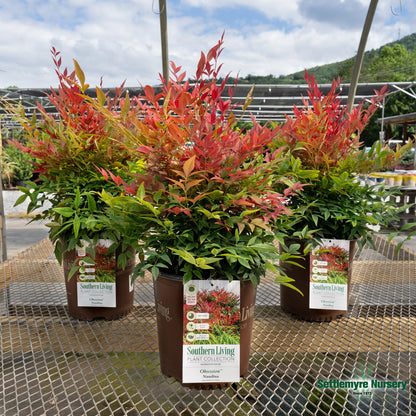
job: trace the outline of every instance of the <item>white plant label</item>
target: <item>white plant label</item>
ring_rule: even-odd
[[[87,248],[86,244],[81,247],[77,247],[77,260],[78,271],[73,278],[77,277],[77,305],[80,307],[107,307],[112,308],[116,307],[116,276],[115,269],[116,263],[115,252],[107,253],[108,249],[112,243],[110,240],[99,240],[94,250],[94,256],[91,256]]]
[[[310,309],[341,310],[346,311],[348,308],[348,272],[350,260],[349,255],[350,240],[327,239],[323,239],[321,245],[315,248],[312,252],[310,258],[310,278],[309,305]]]
[[[240,281],[213,280],[209,281],[199,280],[192,280],[184,285],[183,330],[183,383],[221,383],[238,382],[240,378]]]

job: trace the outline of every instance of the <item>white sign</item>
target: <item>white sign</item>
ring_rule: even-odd
[[[100,239],[92,250],[87,242],[83,242],[83,246],[77,247],[77,257],[76,259],[78,270],[76,274],[77,284],[77,305],[80,307],[103,307],[116,308],[116,275],[115,271],[116,263],[115,252],[108,253],[108,249],[112,245],[112,241]]]
[[[211,281],[193,280],[184,285],[184,331],[183,354],[183,383],[221,383],[240,382],[240,333],[239,329],[240,319],[240,281],[211,280]],[[223,344],[224,339],[227,343]]]
[[[78,307],[108,307],[112,308],[116,307],[116,283],[84,282],[77,282],[77,291]]]
[[[321,245],[313,250],[311,255],[310,266],[309,309],[341,310],[346,311],[348,308],[348,282],[349,254],[350,240],[323,239]]]

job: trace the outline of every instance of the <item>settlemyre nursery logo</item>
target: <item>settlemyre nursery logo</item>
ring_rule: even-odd
[[[346,380],[334,379],[325,380],[321,379],[317,380],[316,387],[320,389],[342,389],[350,391],[354,395],[361,397],[371,396],[376,389],[390,389],[405,390],[408,385],[408,381],[394,380],[383,380],[372,378],[370,375],[374,365],[367,371],[365,371],[364,366],[360,363],[361,369],[361,375],[355,371],[355,379]]]

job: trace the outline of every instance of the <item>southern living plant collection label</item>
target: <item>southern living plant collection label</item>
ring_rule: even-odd
[[[111,308],[116,307],[116,276],[115,272],[116,260],[114,251],[111,253],[106,253],[113,242],[109,240],[99,240],[94,250],[95,254],[94,258],[87,249],[87,245],[75,248],[77,252],[76,263],[78,268],[77,279],[77,303],[79,307],[107,307]]]
[[[310,257],[310,285],[309,308],[314,309],[337,310],[347,310],[348,306],[348,283],[349,253],[350,241],[346,240],[328,239],[323,239],[321,245],[314,249]]]
[[[213,280],[209,281],[199,280],[192,280],[184,285],[183,330],[183,383],[221,383],[238,382],[240,377],[240,281]]]

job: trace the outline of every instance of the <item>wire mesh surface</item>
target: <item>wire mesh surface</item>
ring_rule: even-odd
[[[376,242],[377,251],[365,248],[355,256],[348,316],[328,323],[314,323],[297,320],[282,312],[279,305],[279,288],[270,275],[258,290],[249,375],[239,383],[218,390],[199,390],[187,388],[160,374],[152,282],[139,280],[135,285],[135,306],[131,315],[116,321],[79,321],[68,316],[62,270],[54,258],[51,244],[47,239],[0,265],[1,362],[0,416],[81,415],[170,415],[407,415],[416,414],[416,258],[411,250],[401,250],[396,257],[392,246],[381,235]],[[377,383],[377,388],[359,389],[340,387],[339,383],[361,381]]]

